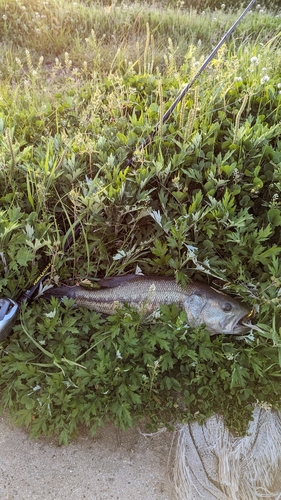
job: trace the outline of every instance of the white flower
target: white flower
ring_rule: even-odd
[[[281,86],[281,82],[280,81],[277,85],[277,89],[278,87],[280,90]]]
[[[268,75],[265,75],[261,78],[260,83],[262,84],[266,83],[270,79]]]
[[[252,64],[256,64],[256,66],[259,62],[258,58],[256,56],[252,56],[254,57],[251,57],[250,61]]]
[[[4,21],[7,20],[7,16],[4,14],[2,17],[2,18]]]
[[[119,350],[116,351],[116,356],[118,359],[122,359],[122,356]]]
[[[242,81],[242,77],[238,76],[236,77],[235,78],[236,83],[237,82],[241,82]]]

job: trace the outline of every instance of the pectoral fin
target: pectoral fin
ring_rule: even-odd
[[[200,294],[192,294],[194,295],[189,296],[187,300],[184,303],[184,309],[185,309],[189,325],[193,327],[197,326],[201,324],[200,321],[201,312],[204,307],[204,303],[205,303],[204,297]]]

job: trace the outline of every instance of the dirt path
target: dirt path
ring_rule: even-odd
[[[168,460],[172,439],[172,433],[165,432],[152,437],[143,437],[136,428],[123,432],[109,425],[100,430],[93,439],[86,432],[67,447],[59,447],[55,444],[45,439],[30,439],[25,432],[10,425],[4,416],[0,420],[0,500],[107,500],[174,500],[173,491],[169,476]]]

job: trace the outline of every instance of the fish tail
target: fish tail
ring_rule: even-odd
[[[64,297],[72,298],[74,295],[71,287],[61,286],[63,287],[51,288],[47,290],[42,294],[42,298],[46,299],[46,300],[50,301],[52,297],[55,297],[61,299]]]

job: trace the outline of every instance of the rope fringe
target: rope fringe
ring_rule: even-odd
[[[248,433],[245,437],[235,437],[226,429],[222,417],[215,415],[208,419],[202,427],[197,422],[179,427],[175,459],[174,472],[175,487],[178,500],[258,500],[262,499],[275,500],[281,500],[281,478],[280,474],[281,456],[281,413],[256,406],[253,412],[253,421],[249,422]]]

